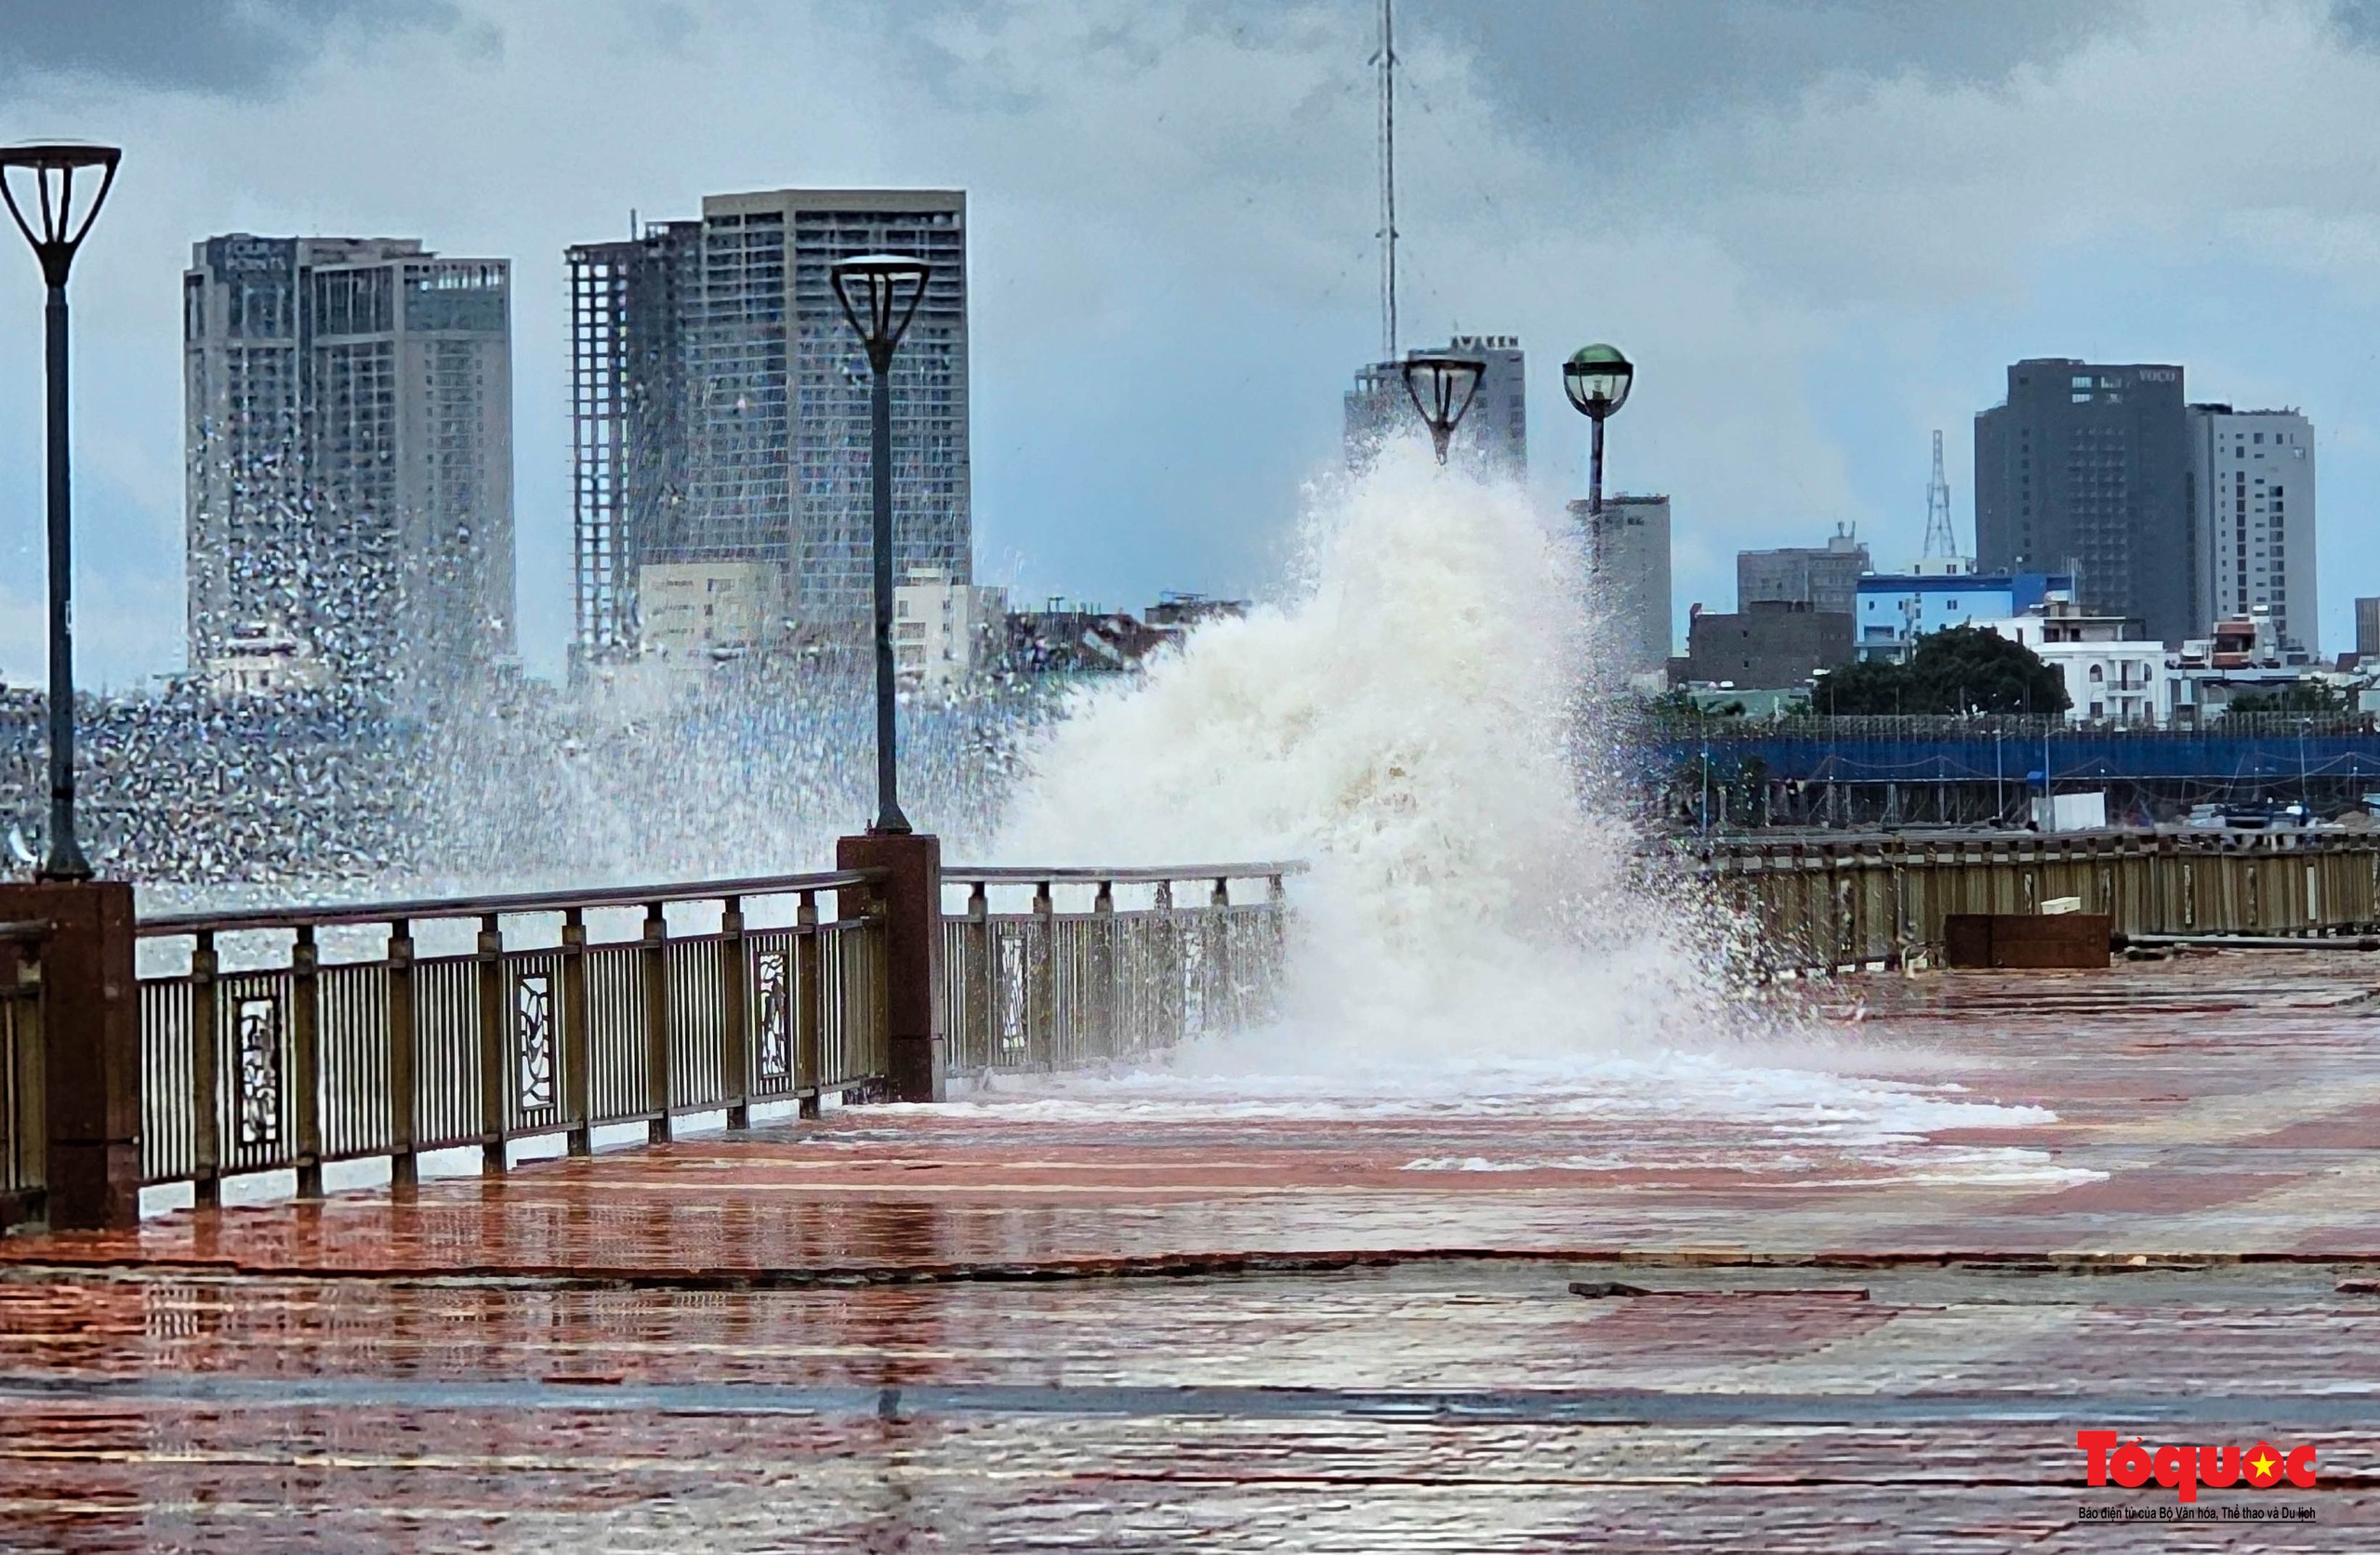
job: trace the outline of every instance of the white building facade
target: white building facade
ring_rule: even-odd
[[[905,680],[926,688],[944,689],[961,684],[973,675],[990,668],[1006,638],[1007,607],[1006,589],[964,584],[937,570],[919,569],[894,589],[893,646],[896,673]]]
[[[2080,618],[2052,613],[1975,624],[2024,645],[2060,674],[2069,701],[2068,722],[2164,728],[2177,721],[2175,710],[2191,704],[2194,688],[2174,654],[2160,641],[2124,637],[2112,618]]]
[[[2268,610],[2285,647],[2317,656],[2316,468],[2313,428],[2306,416],[2292,410],[2235,411],[2228,404],[2206,403],[2188,406],[2191,469],[2193,603],[2197,634],[2207,635],[2216,620],[2246,616],[2259,606]]]
[[[1671,506],[1667,494],[1616,494],[1606,496],[1600,514],[1591,514],[1587,501],[1571,501],[1567,510],[1586,535],[1593,603],[1608,632],[1607,646],[1620,659],[1622,675],[1631,679],[1663,675],[1674,647],[1672,592]]]

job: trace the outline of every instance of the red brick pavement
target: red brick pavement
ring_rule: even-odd
[[[1876,1143],[1768,1122],[1546,1114],[1052,1116],[1028,1106],[874,1111],[422,1187],[158,1219],[130,1235],[20,1238],[0,1245],[0,1548],[2373,1548],[2380,1300],[2335,1288],[2380,1259],[2380,1178],[2360,1148],[2380,1111],[2370,992],[2380,966],[2350,955],[2230,955],[2049,978],[1878,978],[1823,993],[1856,1021],[1837,1064],[1963,1085],[1973,1098],[2052,1108],[2056,1121]],[[2084,1488],[2074,1430],[2102,1424],[2161,1442],[2318,1442],[2319,1491],[2204,1493],[2205,1508],[2312,1506],[2318,1521],[2097,1523],[2077,1512],[2174,1506],[2172,1491]],[[1233,1268],[1247,1257],[1362,1267],[1135,1278],[1051,1276]],[[1619,1281],[1662,1294],[1583,1300],[1570,1280]],[[1998,1260],[1927,1269],[1907,1258],[1960,1252]],[[1479,1157],[1529,1170],[1414,1169]]]

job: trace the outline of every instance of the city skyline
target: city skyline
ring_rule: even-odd
[[[975,510],[979,577],[1028,596],[1263,591],[1293,530],[1301,481],[1333,463],[1348,368],[1375,353],[1368,11],[1357,4],[1185,16],[1058,6],[856,19],[790,7],[731,56],[701,7],[665,34],[622,15],[455,3],[311,20],[262,6],[231,43],[295,63],[269,88],[224,52],[21,29],[1,59],[0,138],[102,130],[128,146],[120,196],[77,269],[78,512],[91,535],[79,603],[87,679],[124,686],[180,661],[178,334],[160,276],[207,231],[425,231],[444,250],[514,258],[522,649],[534,671],[558,677],[571,620],[564,244],[624,227],[628,208],[683,212],[707,190],[792,185],[965,187],[975,232]],[[1637,394],[1610,428],[1611,486],[1670,492],[1676,515],[1675,605],[1724,602],[1737,549],[1809,543],[1847,520],[1889,567],[1922,546],[1927,433],[1990,405],[2006,362],[2032,356],[2188,362],[2192,399],[2303,406],[2318,430],[2327,507],[2348,514],[2380,479],[2380,408],[2361,381],[2379,280],[2360,257],[2380,185],[2327,118],[2380,80],[2361,13],[2320,4],[2178,13],[2014,7],[1981,39],[1974,12],[1876,21],[1855,42],[1791,8],[1745,4],[1685,44],[1659,7],[1611,7],[1593,27],[1558,7],[1501,8],[1494,19],[1414,4],[1398,45],[1423,116],[1402,152],[1408,340],[1496,328],[1531,342],[1532,494],[1550,519],[1583,489],[1583,423],[1562,403],[1554,365],[1571,344],[1611,338],[1640,363]],[[22,684],[37,667],[38,384],[0,382],[0,678]],[[2351,599],[2373,592],[2380,549],[2346,521],[2321,534],[2320,641],[2352,641]],[[760,60],[836,58],[879,46],[919,64],[882,88]],[[1644,111],[1578,134],[1575,72],[1607,72]],[[697,84],[723,122],[656,134],[644,106]],[[28,305],[0,311],[0,354],[23,359],[39,332],[30,266],[7,283]],[[1280,157],[1276,177],[1216,200],[1206,181],[1259,139]],[[2255,115],[2187,84],[2214,65],[2272,88]],[[1778,203],[1757,186],[1779,158],[1817,169],[1804,193]],[[1965,439],[1950,440],[1959,531],[1973,535]],[[1027,51],[1039,96],[1005,92],[1003,47]],[[2093,169],[2114,143],[2133,161],[2122,189]],[[1089,113],[1111,128],[1095,145],[1062,131]],[[2242,216],[2208,225],[2235,191]]]

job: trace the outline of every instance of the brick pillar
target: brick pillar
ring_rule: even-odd
[[[942,1101],[945,1096],[945,1052],[941,992],[943,955],[941,916],[942,883],[939,838],[930,835],[864,834],[837,839],[837,868],[886,870],[886,957],[891,1099],[901,1101]],[[867,899],[865,890],[843,891],[839,916],[856,916]]]
[[[0,884],[0,920],[46,920],[54,927],[42,949],[44,1087],[46,1137],[46,1219],[53,1231],[132,1227],[139,1221],[140,1075],[132,887],[121,881]]]

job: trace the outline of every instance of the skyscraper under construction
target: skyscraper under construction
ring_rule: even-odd
[[[870,615],[869,376],[865,356],[832,292],[827,269],[838,258],[878,251],[913,254],[932,265],[924,297],[892,368],[895,575],[929,567],[961,584],[972,578],[964,192],[957,191],[783,191],[705,197],[700,219],[650,224],[628,240],[572,246],[575,666],[652,650],[731,652],[768,647],[796,629],[854,629]]]

